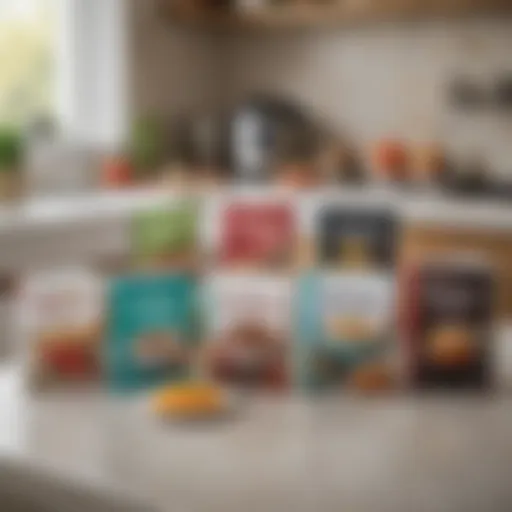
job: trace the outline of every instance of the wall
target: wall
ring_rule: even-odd
[[[318,114],[337,130],[350,133],[363,145],[376,138],[388,135],[402,136],[417,141],[442,139],[456,156],[482,153],[488,156],[497,172],[512,173],[512,115],[507,116],[491,114],[463,115],[447,107],[446,88],[452,77],[460,73],[466,73],[482,81],[491,79],[504,70],[512,74],[512,20],[506,21],[464,21],[453,23],[444,22],[372,26],[323,33],[264,35],[242,35],[223,41],[223,54],[229,58],[231,74],[225,95],[237,99],[254,90],[272,91],[291,95]]]
[[[380,137],[397,136],[417,141],[441,140],[455,158],[464,159],[479,155],[488,161],[492,170],[500,174],[512,174],[512,116],[490,112],[468,115],[455,110],[447,103],[447,89],[453,77],[465,74],[486,85],[502,72],[512,73],[512,20],[464,20],[456,22],[433,22],[371,25],[338,30],[285,33],[265,32],[261,34],[209,35],[199,29],[178,29],[159,17],[151,0],[132,0],[132,104],[136,112],[152,110],[171,114],[204,107],[228,105],[254,91],[264,91],[290,95],[338,132],[350,135],[363,147]]]
[[[174,26],[160,14],[154,0],[129,0],[131,4],[130,22],[131,58],[131,104],[133,113],[158,112],[164,114],[174,114],[193,109],[209,107],[216,102],[219,92],[221,74],[216,73],[219,56],[215,44],[215,38],[199,31]]]

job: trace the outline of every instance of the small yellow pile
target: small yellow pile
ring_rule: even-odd
[[[210,383],[190,382],[167,386],[155,392],[152,398],[152,408],[157,415],[162,416],[192,417],[207,416],[216,414],[222,412],[225,406],[225,397],[222,389]]]

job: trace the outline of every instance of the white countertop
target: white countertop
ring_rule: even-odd
[[[99,393],[57,393],[35,396],[24,393],[20,370],[11,368],[0,373],[0,450],[7,450],[10,456],[80,481],[127,490],[133,496],[168,512],[294,511],[421,512],[439,511],[460,512],[507,512],[512,501],[510,474],[512,470],[512,402],[507,396],[412,397],[399,396],[367,400],[343,395],[314,400],[299,396],[255,396],[234,417],[215,423],[199,425],[165,424],[149,415],[144,398],[114,401]]]

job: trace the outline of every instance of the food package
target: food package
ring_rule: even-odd
[[[205,290],[206,308],[209,312],[208,316],[206,341],[204,346],[203,363],[207,375],[223,383],[251,388],[282,389],[288,386],[290,382],[289,370],[291,341],[291,282],[288,278],[265,275],[236,275],[223,274],[210,277]]]
[[[388,364],[391,370],[394,347],[395,287],[392,275],[379,274],[318,272],[302,276],[299,281],[295,312],[295,332],[298,344],[296,362],[296,368],[302,385],[310,389],[336,389],[352,385],[356,387],[378,387],[384,382]]]
[[[137,266],[150,269],[169,270],[189,270],[199,263],[197,258],[199,241],[199,230],[198,226],[199,210],[197,202],[184,200],[176,203],[167,205],[137,213],[132,220],[132,249]]]
[[[223,266],[233,267],[254,268],[283,269],[291,264],[296,246],[296,222],[295,215],[290,203],[286,202],[266,201],[244,201],[240,200],[229,203],[221,210],[220,227],[220,261]]]
[[[354,269],[379,270],[392,268],[395,263],[395,255],[398,231],[398,223],[392,211],[386,208],[370,208],[339,206],[332,204],[324,206],[319,210],[316,221],[317,253],[321,266],[343,270]]]
[[[114,279],[110,284],[108,301],[109,311],[105,352],[108,377],[111,387],[115,390],[134,390],[171,381],[188,378],[193,361],[195,345],[198,337],[197,290],[195,279],[186,274],[176,273],[162,273],[144,274],[143,273]]]
[[[27,337],[26,352],[28,363],[30,384],[37,389],[61,385],[81,385],[98,381],[101,377],[100,348],[103,308],[103,288],[100,277],[91,270],[77,267],[31,274],[22,282],[20,290],[20,326]]]
[[[405,321],[403,325],[408,356],[411,382],[414,387],[420,389],[431,388],[462,389],[485,387],[491,382],[492,338],[492,318],[494,289],[492,269],[484,262],[466,258],[453,257],[420,262],[409,267],[405,273],[402,299]]]

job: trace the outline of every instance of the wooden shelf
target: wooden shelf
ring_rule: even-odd
[[[331,28],[390,21],[416,21],[434,19],[452,19],[456,18],[512,15],[512,3],[506,0],[433,0],[426,2],[419,0],[351,0],[331,6],[312,5],[288,6],[279,6],[256,9],[249,12],[223,12],[219,10],[178,9],[168,0],[162,0],[160,4],[164,16],[175,24],[225,30],[268,30],[322,28]]]

